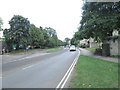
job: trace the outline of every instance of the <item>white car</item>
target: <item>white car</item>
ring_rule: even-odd
[[[69,49],[71,51],[76,51],[76,47],[73,45],[71,45]]]

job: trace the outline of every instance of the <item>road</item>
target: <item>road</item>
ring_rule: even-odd
[[[57,86],[60,82],[64,76],[71,65],[75,59],[79,52],[78,50],[74,52],[70,52],[69,50],[65,49],[64,50],[50,54],[40,55],[33,55],[32,57],[30,56],[26,58],[24,58],[17,60],[13,60],[13,62],[4,63],[2,66],[2,88],[56,88]]]

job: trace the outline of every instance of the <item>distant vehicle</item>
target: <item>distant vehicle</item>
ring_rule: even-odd
[[[76,51],[76,47],[73,45],[71,45],[69,49],[71,51]]]

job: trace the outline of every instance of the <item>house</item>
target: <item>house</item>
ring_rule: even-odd
[[[79,44],[81,48],[82,47],[84,48],[89,47],[89,39],[83,39],[84,40],[80,40]]]
[[[100,47],[102,43],[99,43],[93,40],[95,39],[91,38],[89,40],[90,44],[90,48],[96,48]]]
[[[99,47],[101,43],[99,43],[93,40],[95,39],[92,38],[88,38],[90,39],[86,39],[80,40],[80,44],[79,42],[80,46],[83,46],[93,48],[98,48]]]

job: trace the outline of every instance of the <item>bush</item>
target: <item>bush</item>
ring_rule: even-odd
[[[110,56],[110,44],[107,43],[103,43],[102,46],[102,55],[105,56]]]
[[[98,55],[102,55],[102,49],[100,48],[98,48],[96,49],[94,54]]]
[[[80,46],[81,48],[85,48],[88,47],[84,44],[81,44]]]

